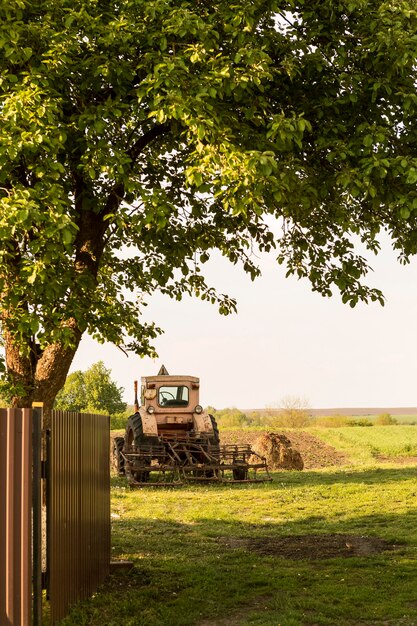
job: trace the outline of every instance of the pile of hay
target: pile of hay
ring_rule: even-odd
[[[268,467],[271,471],[283,469],[292,470],[303,470],[304,464],[301,455],[298,451],[291,446],[291,442],[286,436],[275,433],[266,433],[258,438],[252,446],[253,450],[258,454],[265,457]]]

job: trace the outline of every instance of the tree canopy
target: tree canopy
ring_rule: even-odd
[[[57,395],[54,408],[69,411],[87,411],[103,413],[112,415],[126,411],[127,405],[122,399],[123,389],[118,387],[111,377],[111,370],[106,368],[103,362],[99,361],[84,372],[80,370],[75,371],[68,376],[64,385]]]
[[[404,262],[417,251],[417,176],[416,83],[417,15],[413,1],[348,0],[245,0],[204,2],[195,0],[11,0],[0,4],[0,252],[1,332],[5,347],[8,387],[16,405],[42,399],[49,407],[63,383],[83,332],[141,354],[151,354],[158,327],[142,323],[141,312],[147,297],[159,290],[179,300],[186,292],[218,303],[221,314],[234,309],[235,302],[205,283],[202,268],[214,248],[255,277],[259,274],[252,251],[272,251],[288,273],[307,278],[313,289],[328,297],[335,288],[352,307],[360,300],[383,300],[382,293],[366,284],[367,262],[355,248],[355,242],[377,252],[379,231],[386,229]]]

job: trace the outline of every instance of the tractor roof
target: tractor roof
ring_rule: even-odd
[[[172,384],[181,384],[192,383],[199,384],[199,379],[198,377],[182,375],[158,375],[156,376],[146,376],[141,378],[143,384],[149,383],[160,383],[169,385]]]
[[[169,385],[183,385],[188,383],[192,383],[195,385],[199,385],[199,378],[191,376],[179,375],[170,375],[164,365],[162,365],[157,376],[145,376],[141,378],[142,384],[152,383],[154,384],[161,383]]]

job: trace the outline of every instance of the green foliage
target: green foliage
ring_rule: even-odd
[[[97,412],[99,413],[104,412],[112,415],[126,411],[126,404],[122,399],[123,389],[118,387],[115,382],[111,380],[111,370],[104,367],[104,363],[99,361],[84,372],[77,371],[69,375],[62,390],[58,393],[55,404],[56,409],[75,411]]]
[[[224,428],[233,427],[245,427],[250,425],[251,423],[246,414],[242,413],[239,409],[235,408],[227,408],[220,411],[215,411],[212,413],[220,427],[226,427]]]
[[[10,390],[8,386],[5,382],[0,381],[0,408],[7,408],[11,406],[11,399]]]
[[[280,428],[303,428],[311,425],[311,418],[307,409],[299,408],[295,406],[291,408],[267,410],[260,412],[252,412],[247,414],[236,408],[227,408],[218,410],[208,407],[207,411],[214,416],[220,427],[225,428],[263,428],[267,429]]]
[[[385,413],[381,414],[376,417],[374,423],[377,425],[394,425],[398,424],[398,420],[394,418],[391,414]]]
[[[320,428],[339,428],[349,426],[352,420],[349,417],[341,415],[332,415],[330,416],[321,416],[314,418],[313,423],[312,421],[312,426],[316,426]]]
[[[189,293],[217,304],[224,315],[236,308],[234,300],[207,285],[201,270],[215,248],[234,264],[240,262],[253,279],[260,273],[252,251],[275,251],[288,273],[309,280],[313,289],[328,297],[335,288],[352,307],[359,301],[384,300],[381,292],[366,285],[367,261],[355,251],[354,240],[377,252],[379,231],[387,229],[404,262],[417,251],[417,176],[416,97],[417,15],[412,1],[390,2],[277,1],[273,0],[203,2],[156,0],[110,0],[104,3],[87,0],[18,0],[0,5],[0,269],[1,317],[6,337],[27,360],[22,378],[29,390],[37,385],[29,378],[38,360],[47,369],[55,345],[75,348],[83,332],[143,354],[155,354],[151,344],[160,330],[140,317],[147,298],[157,290],[178,299]],[[10,359],[9,372],[16,372]]]
[[[364,427],[373,426],[376,421],[371,419],[365,418],[357,418],[345,416],[337,415],[333,416],[325,416],[314,418],[311,423],[311,425],[321,428],[334,428],[353,427],[357,426],[360,427]]]
[[[266,420],[270,428],[303,428],[308,427],[311,423],[311,419],[308,413],[300,409],[295,409],[291,410],[286,410],[281,412],[275,416]]]
[[[113,430],[125,430],[126,424],[128,418],[132,413],[132,411],[124,411],[126,412],[114,414],[110,416],[110,429]]]
[[[89,401],[87,397],[87,393],[84,374],[81,370],[78,370],[69,375],[62,390],[57,395],[55,403],[55,408],[60,410],[77,411],[81,411],[87,408]]]
[[[365,427],[373,426],[407,424],[414,425],[413,416],[401,416],[397,419],[389,414],[382,414],[377,416],[359,417],[344,415],[333,415],[312,417],[308,408],[302,406],[306,403],[297,397],[292,397],[283,400],[283,404],[287,403],[286,407],[280,409],[276,408],[267,408],[262,411],[256,411],[246,414],[236,408],[229,408],[217,410],[212,407],[207,408],[208,412],[214,415],[219,425],[225,428],[262,428],[270,430],[276,428],[305,428],[309,427],[326,428]]]
[[[250,426],[254,428],[258,428],[265,424],[264,418],[263,417],[261,413],[255,411],[250,413],[247,416],[248,421]]]
[[[370,419],[364,418],[358,418],[354,419],[350,419],[348,425],[351,426],[365,427],[369,427],[373,425],[373,423]]]
[[[397,423],[401,425],[416,425],[417,423],[417,416],[414,414],[407,414],[409,415],[403,414],[405,415],[396,415],[395,419],[396,419]]]
[[[226,408],[221,410],[217,410],[212,407],[207,407],[208,413],[213,415],[221,428],[251,428],[265,426],[266,422],[262,415],[257,412],[253,412],[249,414],[245,414],[239,408]]]

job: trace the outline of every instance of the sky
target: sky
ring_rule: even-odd
[[[236,407],[242,409],[280,407],[290,397],[300,398],[310,408],[357,407],[398,407],[417,406],[417,259],[408,266],[400,265],[387,241],[381,253],[370,260],[374,270],[367,282],[383,291],[386,298],[385,308],[376,303],[358,305],[354,309],[342,303],[338,294],[329,299],[312,292],[308,281],[285,277],[285,269],[277,264],[272,254],[261,258],[262,277],[252,282],[241,269],[218,257],[206,264],[208,280],[218,291],[237,298],[238,313],[226,317],[219,314],[215,305],[190,298],[177,302],[158,294],[151,298],[146,309],[146,321],[155,321],[166,332],[154,341],[159,359],[141,358],[132,354],[127,357],[113,344],[100,345],[88,337],[83,340],[70,370],[85,370],[100,359],[111,372],[111,376],[124,391],[125,402],[133,403],[133,381],[147,375],[156,375],[161,365],[165,365],[170,374],[192,375],[200,377],[200,402],[217,408]]]

